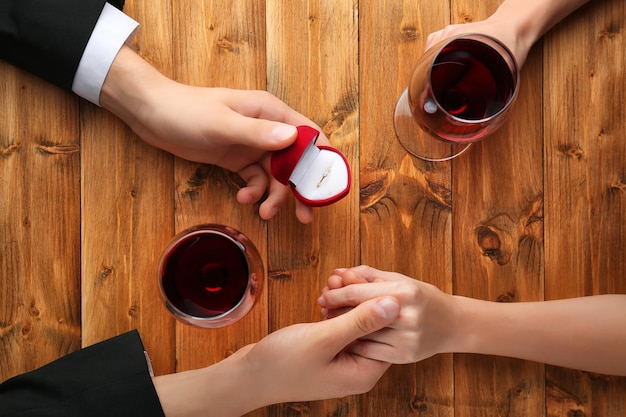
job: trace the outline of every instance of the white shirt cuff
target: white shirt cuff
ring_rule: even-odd
[[[113,61],[123,44],[128,41],[140,24],[107,2],[104,7],[89,40],[79,63],[73,82],[72,91],[81,97],[99,106],[100,92]]]

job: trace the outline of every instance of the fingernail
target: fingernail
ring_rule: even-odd
[[[285,124],[278,124],[274,129],[271,134],[271,139],[276,142],[280,142],[292,137],[297,133],[296,127],[291,125]]]
[[[387,319],[395,318],[399,313],[399,306],[398,302],[394,299],[388,297],[382,299],[377,302],[377,306],[379,311],[382,318]]]

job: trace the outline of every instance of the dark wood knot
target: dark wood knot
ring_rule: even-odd
[[[511,251],[508,244],[504,243],[505,238],[502,238],[503,231],[497,229],[491,226],[483,225],[476,228],[477,242],[484,256],[486,256],[495,261],[500,265],[505,265],[510,261],[511,255]]]
[[[269,279],[277,281],[287,281],[292,279],[292,275],[288,271],[280,270],[277,270],[273,271],[269,271],[268,274]]]
[[[562,144],[558,146],[558,151],[563,155],[568,158],[578,160],[582,160],[584,157],[584,151],[581,147],[576,144]]]
[[[386,196],[392,180],[389,171],[381,169],[375,169],[373,170],[365,170],[361,175],[361,180],[364,185],[360,188],[360,207],[362,211],[370,208],[377,204],[382,199]]]
[[[113,268],[112,266],[102,265],[102,269],[98,272],[96,281],[101,284],[103,284],[108,278],[110,276],[113,274]]]
[[[139,309],[137,305],[131,305],[127,312],[128,316],[132,318],[137,316],[138,315],[138,311]]]
[[[599,32],[598,37],[601,39],[606,39],[611,40],[617,36],[620,32],[620,30],[621,24],[617,22],[613,21],[612,21],[603,29]]]
[[[513,291],[509,291],[509,292],[502,294],[499,295],[496,300],[498,302],[504,303],[508,303],[513,302],[515,298],[515,294]]]
[[[420,397],[414,397],[411,402],[410,404],[410,408],[414,411],[421,413],[425,412],[429,409],[428,408],[427,404],[424,398]]]
[[[340,99],[335,106],[334,106],[328,119],[323,126],[323,132],[329,137],[339,131],[345,124],[346,128],[343,134],[347,134],[356,131],[356,125],[352,125],[345,122],[352,116],[357,114],[359,101],[358,96],[358,91],[356,86],[351,86],[349,91],[344,95]],[[340,140],[336,142],[342,143],[342,141]]]
[[[210,173],[210,166],[203,164],[198,166],[193,174],[187,181],[187,185],[191,188],[197,188],[201,187],[206,183]]]
[[[238,54],[240,53],[240,49],[238,44],[226,38],[220,38],[216,43],[216,45],[218,49],[218,51],[222,52],[226,52],[234,54]]]
[[[36,148],[38,152],[42,154],[53,155],[65,155],[78,153],[80,151],[80,147],[77,145],[38,145]]]
[[[418,37],[418,30],[414,27],[410,26],[406,26],[401,29],[401,39],[406,42],[415,41]]]
[[[0,147],[0,156],[4,157],[7,156],[8,156],[16,152],[20,147],[18,144],[13,144],[7,147]]]

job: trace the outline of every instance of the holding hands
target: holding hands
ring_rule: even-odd
[[[387,296],[369,300],[346,314],[333,319],[314,323],[302,323],[280,329],[255,344],[243,348],[234,355],[246,362],[244,367],[258,383],[257,391],[261,390],[272,403],[342,397],[369,391],[388,368],[390,364],[385,361],[363,357],[355,353],[361,344],[361,338],[381,329],[397,318],[400,308],[398,302],[392,297]]]
[[[399,301],[401,308],[398,317],[387,327],[361,339],[360,343],[349,348],[352,353],[375,359],[399,364],[420,361],[438,353],[450,351],[455,334],[453,332],[456,314],[453,297],[441,291],[432,285],[408,277],[398,273],[382,271],[364,265],[349,269],[337,269],[328,280],[328,286],[318,300],[324,316],[330,318],[340,315],[372,298],[391,295]]]
[[[295,324],[273,332],[255,344],[245,346],[227,358],[206,368],[156,377],[153,381],[166,416],[171,417],[198,417],[207,415],[207,409],[213,415],[226,417],[243,415],[257,408],[272,404],[295,401],[309,401],[330,398],[337,398],[369,391],[389,367],[389,363],[360,356],[354,352],[360,350],[361,338],[388,325],[398,316],[399,308],[398,302],[392,297],[382,297],[362,303],[342,316],[320,322]],[[364,342],[370,345],[374,342]]]
[[[623,328],[626,317],[626,294],[600,295],[548,301],[502,303],[446,294],[432,285],[396,273],[381,271],[364,265],[349,269],[338,269],[328,280],[328,285],[318,300],[325,318],[333,318],[348,312],[372,298],[392,296],[400,302],[400,311],[396,319],[383,329],[361,338],[359,343],[350,347],[351,353],[381,361],[396,363],[407,363],[419,361],[439,353],[473,353],[511,357],[593,372],[616,375],[626,375],[626,333]]]

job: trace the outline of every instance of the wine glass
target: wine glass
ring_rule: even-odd
[[[394,115],[394,125],[397,137],[402,145],[410,154],[427,161],[445,161],[460,155],[473,143],[482,139],[500,127],[506,118],[519,90],[519,69],[514,57],[508,48],[495,38],[481,34],[463,34],[442,41],[427,50],[418,62],[412,74],[408,88],[403,91],[396,104]]]
[[[159,262],[158,279],[162,297],[168,310],[178,319],[187,324],[205,328],[216,328],[232,324],[242,318],[253,306],[262,287],[264,272],[262,260],[254,244],[242,233],[231,227],[214,224],[204,224],[185,230],[175,236],[164,249]]]

